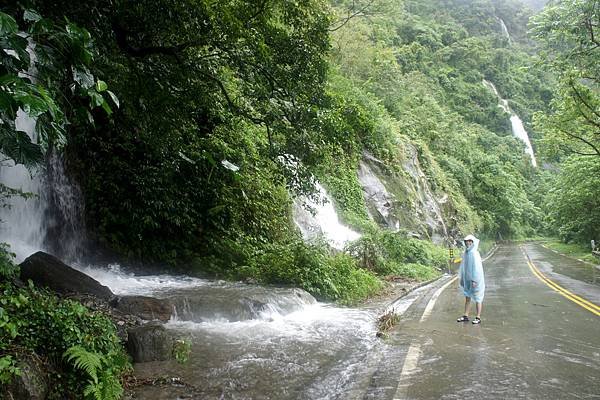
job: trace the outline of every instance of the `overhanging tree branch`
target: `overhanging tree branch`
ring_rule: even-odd
[[[594,153],[586,154],[581,154],[583,155],[596,155],[600,156],[600,151],[594,144],[582,137],[573,134],[569,132],[559,128],[560,131],[567,136],[580,141],[591,147],[593,149]],[[580,154],[580,153],[574,151],[575,153]]]
[[[330,33],[336,31],[340,29],[344,26],[352,19],[356,17],[363,16],[367,16],[369,15],[366,11],[374,4],[376,0],[369,0],[366,4],[361,7],[356,4],[356,1],[353,1],[353,5],[348,11],[348,13],[346,17],[337,22],[337,26],[329,29]]]
[[[588,103],[577,89],[574,84],[573,81],[570,81],[569,84],[575,94],[581,103],[594,115],[600,119],[600,112],[599,112]],[[594,125],[600,127],[600,123],[595,121],[591,118],[588,117],[582,110],[580,111],[584,118]]]
[[[173,46],[159,46],[135,47],[130,44],[127,39],[127,31],[120,24],[113,20],[112,27],[118,47],[131,57],[141,58],[152,55],[164,55],[178,58],[181,52],[187,49],[187,48],[201,46],[206,44],[204,40],[190,41]]]

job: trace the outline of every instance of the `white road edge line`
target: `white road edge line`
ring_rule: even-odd
[[[407,396],[408,385],[407,378],[416,372],[419,360],[421,356],[421,345],[419,344],[412,343],[407,352],[400,376],[396,392],[394,396],[394,400],[405,400]],[[436,291],[428,303],[419,322],[420,323],[425,321],[429,317],[438,298],[445,289],[452,283],[457,280],[458,276],[455,276]],[[497,247],[486,257],[481,261],[484,261],[491,257],[497,248]]]
[[[412,343],[407,352],[400,376],[399,381],[395,395],[393,400],[403,400],[406,398],[408,386],[407,378],[416,372],[421,353],[421,345],[416,343]],[[457,280],[457,276],[455,276],[437,290],[429,301],[419,322],[420,323],[424,321],[429,317],[438,298],[445,288]]]
[[[443,291],[447,287],[455,281],[457,280],[457,276],[455,276],[445,284],[436,291],[428,303],[419,322],[423,322],[429,317],[438,298]]]
[[[405,400],[407,396],[407,392],[409,385],[407,378],[410,374],[411,375],[416,372],[419,359],[421,355],[421,348],[420,344],[411,344],[407,352],[400,377],[396,392],[393,400]]]

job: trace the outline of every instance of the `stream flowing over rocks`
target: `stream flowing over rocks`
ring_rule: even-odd
[[[169,383],[135,386],[127,396],[137,399],[209,398],[287,399],[310,398],[344,398],[364,383],[360,379],[369,360],[385,348],[385,344],[376,338],[376,318],[385,305],[384,299],[362,308],[343,308],[319,302],[307,292],[297,288],[272,287],[167,275],[133,276],[112,265],[112,270],[93,268],[93,276],[89,276],[64,264],[54,257],[38,251],[22,263],[22,278],[31,279],[39,285],[80,301],[93,309],[100,309],[109,314],[121,329],[120,333],[135,364],[135,376],[141,381],[167,376],[176,378]],[[192,344],[188,363],[180,364],[173,359],[173,346],[178,339]]]

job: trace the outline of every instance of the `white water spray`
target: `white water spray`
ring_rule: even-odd
[[[312,239],[322,234],[331,246],[338,249],[342,249],[347,242],[358,239],[361,235],[341,223],[334,208],[332,200],[323,187],[318,182],[316,185],[318,192],[319,198],[326,199],[326,203],[320,204],[310,199],[302,198],[296,200],[294,208],[294,221],[301,231],[304,238],[308,240]],[[314,215],[306,209],[307,207],[315,210]]]
[[[497,17],[500,23],[503,36],[507,39],[510,44],[511,41],[510,35],[507,28],[507,27],[505,23],[502,18]]]
[[[483,82],[484,86],[492,90],[499,100],[499,107],[505,112],[511,115],[510,118],[511,126],[513,135],[525,143],[526,149],[526,153],[530,155],[531,161],[532,166],[537,167],[537,164],[533,149],[527,132],[524,127],[522,121],[516,113],[511,110],[506,99],[501,98],[494,84],[484,79]]]
[[[7,205],[0,210],[0,241],[10,244],[12,252],[16,253],[16,261],[20,262],[35,251],[44,250],[45,231],[42,223],[47,207],[47,202],[43,194],[43,182],[40,176],[42,171],[30,171],[23,165],[17,165],[11,160],[6,160],[0,167],[0,182],[10,188],[17,189],[34,196],[26,199],[19,196],[14,196],[6,200]],[[15,124],[17,130],[25,132],[35,141],[35,121],[19,108]]]

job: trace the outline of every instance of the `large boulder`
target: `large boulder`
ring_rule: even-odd
[[[128,332],[128,337],[127,348],[129,353],[132,357],[134,362],[162,361],[171,359],[174,341],[172,337],[163,325],[159,323],[148,323],[148,324],[130,329]]]
[[[45,367],[39,357],[33,354],[28,356],[23,356],[17,363],[20,370],[20,374],[13,377],[11,381],[5,386],[0,388],[0,399],[25,400],[44,400],[49,390],[47,372]]]
[[[79,293],[84,294],[89,294],[108,301],[112,299],[114,295],[110,289],[87,275],[65,264],[57,258],[49,254],[40,251],[35,253],[24,260],[20,265],[20,278],[26,282],[29,278],[38,286],[46,287],[56,292],[63,294]]]
[[[159,299],[143,296],[117,296],[111,303],[112,306],[124,314],[134,315],[146,320],[159,320],[165,322],[169,320],[171,316],[173,308],[173,304],[169,300]]]

